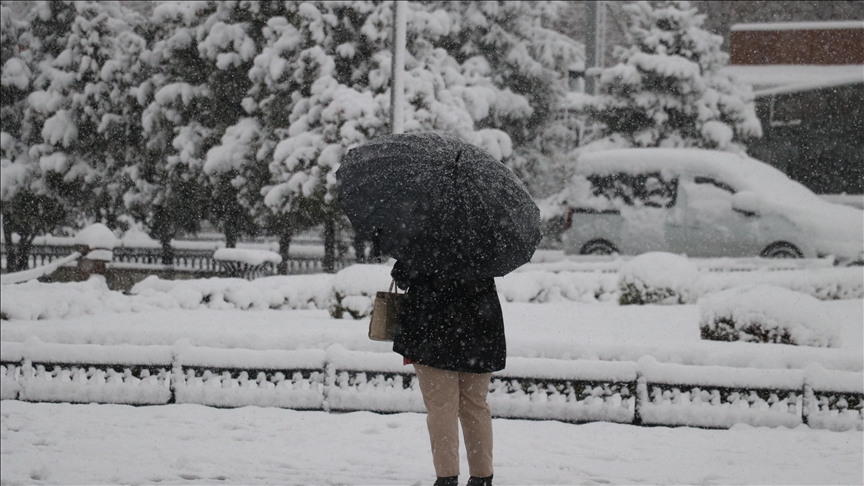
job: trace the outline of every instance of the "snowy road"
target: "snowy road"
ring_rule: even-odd
[[[425,428],[424,414],[379,415],[366,412],[335,414],[249,407],[229,410],[190,405],[147,407],[2,402],[0,484],[430,484],[434,481]],[[495,478],[499,485],[578,484],[864,484],[864,449],[861,432],[834,432],[806,429],[772,429],[737,426],[731,430],[647,427],[599,423],[582,425],[495,419],[494,428],[496,437]],[[463,453],[463,482],[467,477],[467,464]]]

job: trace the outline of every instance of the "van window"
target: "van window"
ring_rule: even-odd
[[[619,173],[614,175],[602,176],[589,176],[587,180],[591,181],[593,196],[607,198],[616,208],[623,205],[634,206],[662,207],[669,208],[674,207],[677,196],[678,178],[665,179],[658,173],[637,174]]]
[[[693,181],[697,184],[710,184],[726,191],[732,194],[736,193],[735,189],[729,185],[721,181],[712,178],[704,177],[695,177]]]

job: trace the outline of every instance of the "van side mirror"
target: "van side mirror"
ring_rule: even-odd
[[[761,212],[761,201],[757,194],[751,191],[741,191],[734,194],[731,202],[733,210],[741,213],[747,216],[758,216]]]

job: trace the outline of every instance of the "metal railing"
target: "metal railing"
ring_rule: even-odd
[[[108,268],[150,270],[164,270],[169,269],[204,273],[210,275],[222,273],[236,275],[237,269],[229,268],[213,258],[214,249],[204,249],[174,248],[172,264],[167,266],[162,263],[162,249],[157,247],[123,247],[113,248],[113,259]],[[45,245],[35,245],[31,248],[28,263],[30,269],[49,264],[74,252],[74,247],[70,245]],[[293,256],[285,262],[288,274],[324,273],[324,256]],[[277,266],[273,264],[266,264],[260,268],[245,270],[239,273],[249,274],[248,278],[270,275],[275,275]],[[338,271],[352,263],[348,258],[337,258],[334,262],[334,270]],[[0,255],[3,271],[6,269],[6,243],[0,243]]]

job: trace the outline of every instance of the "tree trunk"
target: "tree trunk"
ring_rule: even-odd
[[[166,238],[164,237],[159,239],[162,247],[162,252],[161,256],[163,265],[173,265],[174,261],[174,250],[171,244],[171,237]]]
[[[19,239],[17,243],[13,243],[13,229],[8,223],[8,218],[4,218],[4,222],[3,229],[6,249],[7,269],[8,273],[23,271],[29,269],[29,258],[33,240],[35,235],[19,235]]]
[[[225,219],[223,226],[226,239],[226,248],[235,248],[238,239],[238,235],[237,226],[230,216]]]
[[[22,235],[17,245],[16,254],[18,266],[17,264],[18,271],[23,271],[29,269],[29,258],[32,247],[32,243],[35,235]]]
[[[376,230],[372,239],[371,258],[370,260],[375,263],[382,263],[382,257],[380,245],[380,241],[379,232]]]
[[[15,266],[17,262],[17,257],[16,246],[12,242],[12,231],[8,222],[8,218],[3,217],[6,222],[3,226],[3,230],[6,252],[7,268],[7,272],[11,273],[16,271]]]
[[[335,222],[332,216],[328,216],[324,224],[324,253],[323,268],[326,273],[335,273]]]
[[[289,250],[291,241],[293,236],[293,232],[286,229],[280,234],[279,241],[279,253],[282,259],[282,260],[277,266],[277,273],[281,275],[289,275]]]
[[[356,263],[366,263],[366,241],[359,237],[355,235],[353,242],[355,253],[355,259]]]

